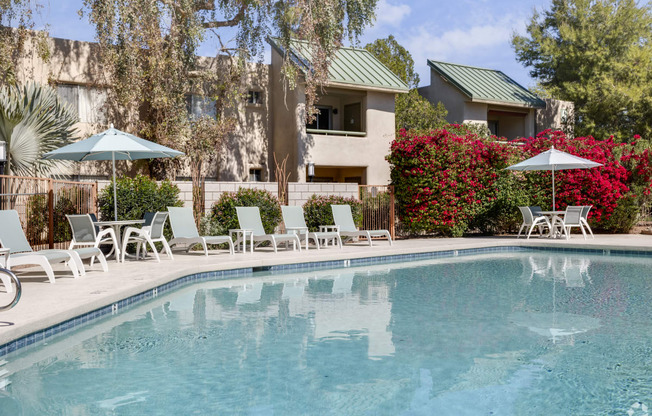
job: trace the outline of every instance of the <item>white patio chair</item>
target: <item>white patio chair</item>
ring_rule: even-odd
[[[588,230],[591,235],[592,238],[594,238],[591,228],[588,223],[588,214],[591,208],[592,208],[592,204],[587,206],[583,206],[582,209],[581,220],[580,220],[584,227]]]
[[[159,241],[163,246],[162,252],[164,250],[169,258],[173,260],[171,249],[163,233],[165,223],[168,217],[168,212],[155,212],[151,218],[148,225],[145,225],[141,228],[133,227],[129,227],[124,231],[122,261],[124,263],[126,252],[126,246],[130,243],[137,243],[136,254],[136,259],[138,259],[141,252],[141,248],[145,245],[149,244],[156,258],[157,262],[160,262],[160,258],[154,243]]]
[[[544,226],[548,228],[549,232],[552,232],[552,227],[550,222],[548,218],[542,215],[534,216],[530,208],[526,206],[518,206],[519,209],[522,215],[523,219],[523,223],[521,224],[517,238],[519,238],[524,228],[529,227],[527,234],[527,239],[529,239],[533,230],[538,227],[540,235],[543,235]]]
[[[560,227],[562,233],[565,235],[566,239],[570,239],[570,232],[573,227],[577,227],[581,230],[585,240],[587,239],[586,233],[582,221],[582,214],[583,206],[567,206],[563,219],[556,217],[554,227]]]
[[[350,205],[337,205],[333,204],[331,208],[334,220],[336,226],[338,226],[341,237],[346,237],[350,238],[359,237],[364,237],[368,240],[369,246],[372,246],[372,237],[385,237],[388,239],[390,247],[392,244],[392,240],[388,230],[358,230],[353,220],[351,209]]]
[[[187,245],[187,251],[188,253],[195,244],[202,244],[205,256],[209,255],[207,245],[228,244],[230,254],[234,254],[234,249],[233,242],[229,236],[200,236],[196,226],[191,207],[167,207],[171,226],[173,234],[173,239],[169,241],[169,246],[182,245]]]
[[[301,242],[298,235],[294,233],[276,234],[267,234],[264,229],[260,215],[260,211],[258,207],[236,207],[237,216],[240,228],[244,230],[251,230],[254,243],[259,243],[266,241],[270,241],[275,252],[277,252],[277,247],[278,243],[287,242],[293,243],[293,250],[298,245],[299,251],[301,251]]]
[[[321,232],[309,232],[308,226],[306,224],[303,208],[299,206],[282,206],[282,215],[286,231],[295,233],[299,235],[300,239],[304,238],[306,251],[308,248],[309,240],[313,240],[317,249],[320,250],[320,240],[328,242],[330,240],[334,240],[338,242],[340,249],[342,248],[342,242],[339,233],[335,231]]]
[[[115,252],[116,263],[120,261],[120,246],[113,228],[107,228],[98,232],[90,214],[79,214],[77,215],[66,215],[71,227],[73,236],[69,248],[71,250],[78,246],[85,247],[94,247],[98,248],[102,245],[112,245]],[[95,259],[91,258],[91,267]]]

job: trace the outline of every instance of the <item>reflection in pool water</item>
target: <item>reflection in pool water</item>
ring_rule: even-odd
[[[35,349],[8,357],[11,383],[0,397],[0,409],[19,408],[23,415],[56,414],[101,414],[390,415],[473,415],[477,414],[530,415],[625,414],[632,404],[652,397],[650,314],[649,299],[652,291],[647,272],[651,261],[646,259],[536,253],[511,253],[476,256],[362,269],[347,269],[281,276],[263,275],[250,279],[206,283],[184,289]]]

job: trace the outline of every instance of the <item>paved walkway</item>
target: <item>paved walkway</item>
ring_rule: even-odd
[[[128,261],[122,264],[109,260],[109,273],[103,273],[97,265],[83,277],[76,279],[62,267],[55,268],[56,284],[50,284],[43,273],[20,273],[23,284],[23,295],[18,305],[10,311],[0,312],[0,345],[34,332],[113,303],[189,274],[207,271],[298,263],[448,250],[497,246],[528,246],[593,247],[597,248],[652,251],[652,235],[603,235],[585,241],[581,236],[574,235],[570,240],[553,240],[534,238],[527,240],[510,237],[434,239],[414,239],[397,241],[391,247],[385,242],[376,242],[372,248],[362,244],[345,246],[342,250],[334,247],[298,252],[280,250],[276,255],[269,249],[261,249],[253,253],[229,255],[226,251],[214,252],[208,256],[198,253],[178,253],[172,262],[163,254],[160,264],[152,259],[141,261]]]

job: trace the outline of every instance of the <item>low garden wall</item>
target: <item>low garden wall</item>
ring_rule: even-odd
[[[290,182],[288,186],[289,205],[303,205],[308,199],[313,194],[326,196],[329,195],[341,196],[347,198],[358,198],[358,184],[354,183],[302,183]],[[239,188],[254,189],[261,189],[266,190],[278,197],[278,187],[276,182],[206,182],[205,187],[205,208],[207,213],[212,206],[224,192],[236,192]],[[192,207],[192,183],[189,181],[173,181],[174,184],[178,186],[181,191],[179,197],[184,203],[184,206]],[[109,181],[98,181],[98,193],[111,182]]]

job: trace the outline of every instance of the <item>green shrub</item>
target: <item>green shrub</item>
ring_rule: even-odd
[[[48,237],[47,232],[49,224],[48,211],[48,199],[46,195],[31,195],[27,204],[27,229],[30,230],[30,238],[34,239],[37,235],[35,230],[40,230],[37,240],[30,242],[33,244],[41,244],[46,242]],[[55,197],[56,202],[53,208],[54,238],[55,243],[71,241],[72,237],[70,226],[68,221],[65,215],[78,214],[77,205],[66,193],[62,188]],[[77,192],[73,190],[72,195],[77,195]]]
[[[320,225],[333,225],[334,221],[331,208],[330,206],[334,204],[339,205],[347,204],[351,206],[352,215],[356,226],[360,227],[362,223],[362,202],[354,198],[347,198],[340,196],[331,195],[327,196],[313,194],[303,206],[304,213],[306,224],[311,231],[318,231]]]
[[[211,235],[223,235],[228,234],[229,229],[240,229],[235,207],[259,207],[262,221],[266,233],[273,233],[275,229],[281,221],[281,213],[280,204],[277,198],[267,190],[239,188],[237,192],[227,192],[222,194],[212,207],[209,221],[204,220],[202,229],[212,231]]]
[[[162,181],[159,185],[155,180],[142,175],[138,175],[133,178],[124,177],[117,180],[117,202],[118,220],[132,220],[143,219],[145,212],[167,211],[168,206],[182,207],[183,203],[179,198],[180,189],[169,181]],[[102,220],[114,220],[113,182],[101,191],[99,198],[99,210]]]

